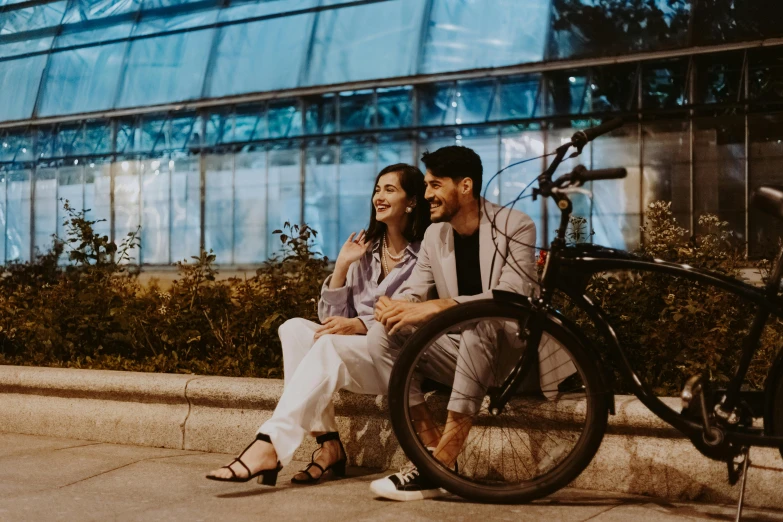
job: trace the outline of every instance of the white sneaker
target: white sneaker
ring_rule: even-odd
[[[373,481],[370,486],[371,491],[375,494],[381,497],[393,500],[402,501],[410,501],[447,496],[450,494],[447,491],[436,486],[426,479],[421,476],[417,468],[411,464],[397,473],[384,478]]]

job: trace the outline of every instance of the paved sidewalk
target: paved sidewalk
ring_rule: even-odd
[[[291,487],[289,479],[302,463],[293,463],[282,472],[278,487],[268,488],[254,484],[223,484],[204,480],[205,472],[231,460],[227,455],[98,443],[34,436],[0,433],[0,521],[89,521],[93,520],[144,521],[174,520],[181,521],[217,520],[256,521],[264,520],[292,522],[302,520],[320,522],[375,521],[497,520],[532,521],[609,521],[648,520],[659,522],[682,520],[733,520],[735,507],[688,503],[674,503],[652,498],[568,489],[541,501],[526,505],[506,506],[473,504],[457,498],[401,503],[374,499],[368,488],[369,482],[383,474],[357,468],[350,471],[350,478],[308,487]],[[783,521],[783,512],[747,509],[744,514],[747,521]]]

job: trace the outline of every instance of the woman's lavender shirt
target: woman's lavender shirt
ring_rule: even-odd
[[[329,289],[331,275],[324,281],[318,306],[318,314],[321,322],[330,317],[337,316],[360,319],[365,325],[368,331],[375,322],[373,313],[376,302],[383,295],[391,297],[409,277],[417,262],[420,242],[412,242],[405,249],[403,258],[378,285],[381,272],[381,254],[380,241],[376,241],[371,248],[358,260],[351,265],[347,273],[345,286],[335,289]]]

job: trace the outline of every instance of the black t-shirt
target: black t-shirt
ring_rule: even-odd
[[[481,279],[480,262],[479,231],[477,230],[470,236],[460,236],[455,230],[453,233],[459,294],[461,296],[471,296],[479,294],[483,291]]]

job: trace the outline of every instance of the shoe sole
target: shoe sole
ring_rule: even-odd
[[[386,499],[405,502],[406,501],[414,501],[446,496],[450,493],[440,488],[428,490],[414,491],[384,490],[372,483],[371,482],[370,488],[373,493],[378,496]]]

